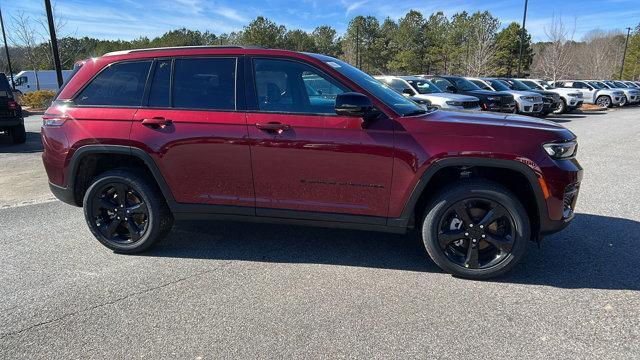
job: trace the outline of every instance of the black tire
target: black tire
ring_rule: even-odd
[[[622,107],[628,104],[628,100],[626,96],[627,95],[623,95],[622,100],[618,106],[621,107]]]
[[[600,95],[596,100],[596,105],[597,105],[602,108],[610,108],[612,105],[612,101],[610,97],[605,95]]]
[[[26,142],[26,133],[24,124],[20,124],[22,125],[18,125],[11,128],[10,133],[12,140],[13,144],[21,144]]]
[[[136,253],[144,251],[165,237],[172,228],[174,219],[159,189],[144,177],[128,170],[112,170],[99,175],[88,188],[83,200],[85,219],[93,235],[105,246],[118,253]],[[118,197],[119,192],[126,195],[122,197]]]
[[[514,194],[499,184],[483,180],[465,180],[454,184],[440,192],[433,200],[427,208],[422,227],[422,236],[425,247],[432,260],[443,270],[455,276],[471,279],[486,279],[502,275],[514,267],[525,254],[531,234],[529,218],[525,209]],[[450,219],[454,220],[458,218],[458,205],[464,202],[478,204],[485,202],[489,204],[498,204],[494,207],[489,207],[482,217],[488,215],[491,209],[498,209],[495,213],[504,213],[504,216],[486,224],[485,230],[469,210],[473,210],[478,214],[477,209],[464,205],[467,221],[459,219],[459,229],[447,228],[446,235],[442,230],[443,220],[445,228]],[[464,265],[454,260],[457,250],[464,258]],[[472,253],[472,239],[475,244],[475,264],[469,260]],[[511,235],[504,235],[507,222],[511,222],[508,231]],[[493,229],[499,230],[502,234],[492,233]],[[448,236],[456,240],[441,240]],[[487,261],[483,266],[481,263],[481,258]],[[463,238],[456,238],[459,231]],[[449,218],[452,210],[454,214],[453,218]],[[496,239],[502,240],[496,243]],[[494,244],[500,244],[500,248]]]
[[[567,105],[565,100],[563,99],[561,99],[561,100],[558,107],[555,111],[553,111],[554,114],[559,115],[564,114],[565,112],[569,112],[567,110]]]

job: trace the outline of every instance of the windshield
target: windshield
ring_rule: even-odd
[[[447,79],[455,84],[455,85],[459,90],[464,91],[472,91],[481,90],[479,87],[468,80],[463,78],[457,77],[448,77]]]
[[[407,82],[420,94],[441,93],[444,92],[440,89],[434,84],[426,80],[415,80],[411,79],[413,80],[407,80]]]
[[[494,80],[488,80],[492,87],[493,88],[497,91],[507,91],[511,90],[506,84],[501,81],[493,79]]]
[[[629,87],[625,84],[621,82],[617,81],[613,81],[613,83],[616,87],[623,88],[627,88]]]
[[[599,83],[594,81],[589,81],[588,84],[597,89],[607,89],[607,87],[602,84]]]
[[[511,88],[515,90],[522,91],[531,91],[532,89],[533,88],[529,86],[521,81],[513,79],[505,80],[505,81],[511,84]]]
[[[312,56],[322,61],[366,90],[378,99],[390,107],[399,114],[403,116],[426,113],[426,110],[394,90],[353,66],[340,60],[322,55],[309,53],[308,55]]]
[[[525,81],[520,81],[524,84],[528,86],[532,89],[544,90],[545,88],[547,89],[551,89],[554,87],[549,86],[549,85],[542,82],[541,81],[542,85],[532,81],[528,80],[523,80]]]

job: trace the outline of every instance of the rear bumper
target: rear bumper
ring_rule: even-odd
[[[23,118],[17,117],[13,118],[0,118],[0,129],[5,128],[22,125],[24,122]]]
[[[78,206],[75,202],[75,198],[74,193],[69,187],[62,187],[49,182],[49,186],[51,191],[56,198],[63,202],[71,205]]]

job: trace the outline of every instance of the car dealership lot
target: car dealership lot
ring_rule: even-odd
[[[554,118],[577,134],[580,142],[578,157],[585,170],[574,225],[545,240],[541,249],[532,244],[524,261],[507,276],[489,283],[457,279],[443,273],[425,256],[417,237],[305,227],[214,222],[178,223],[168,238],[150,252],[133,257],[113,254],[92,238],[80,210],[51,199],[40,160],[37,116],[27,118],[28,144],[13,147],[0,138],[0,225],[0,357],[177,357],[186,358],[318,356],[327,357],[380,357],[407,356],[485,359],[524,356],[536,358],[630,358],[640,354],[640,245],[640,164],[640,106],[586,114],[572,114]]]

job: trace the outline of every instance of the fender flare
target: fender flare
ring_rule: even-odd
[[[161,191],[170,208],[175,208],[176,202],[174,197],[169,187],[152,157],[142,149],[124,145],[83,145],[76,150],[70,159],[67,174],[67,188],[74,196],[75,202],[75,186],[76,176],[80,162],[85,156],[95,154],[115,154],[131,156],[142,160],[149,170]]]
[[[547,204],[542,190],[539,183],[539,177],[533,169],[524,163],[515,160],[475,157],[454,157],[437,160],[428,166],[417,182],[403,208],[403,210],[399,218],[390,218],[388,224],[391,226],[400,226],[405,227],[410,225],[413,215],[415,207],[420,197],[435,174],[440,170],[451,167],[467,166],[471,167],[475,166],[492,167],[507,169],[516,171],[525,176],[533,192],[540,223],[544,223],[548,216]]]

